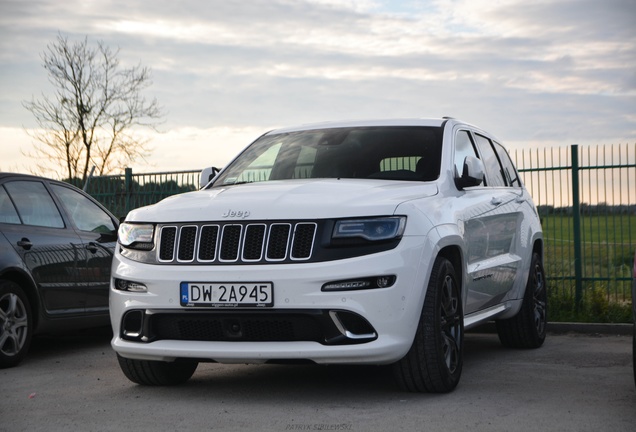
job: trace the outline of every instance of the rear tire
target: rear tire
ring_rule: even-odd
[[[182,384],[189,380],[194,373],[198,365],[197,361],[187,361],[169,362],[138,360],[125,358],[117,354],[117,358],[120,366],[125,376],[131,381],[138,384],[152,386],[169,386]]]
[[[458,385],[463,365],[463,319],[462,302],[456,274],[452,263],[444,257],[438,257],[434,264],[423,308],[413,344],[406,356],[393,365],[394,376],[399,387],[404,390],[414,392],[446,393],[451,391]]]
[[[29,349],[32,337],[33,323],[32,311],[27,297],[19,285],[14,282],[6,280],[0,280],[0,369],[15,366],[23,360]]]
[[[500,341],[505,347],[530,349],[540,347],[544,342],[546,336],[547,316],[547,291],[545,275],[539,254],[535,252],[532,257],[530,271],[522,305],[518,313],[513,318],[495,321]]]

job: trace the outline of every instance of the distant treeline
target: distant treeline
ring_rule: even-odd
[[[588,216],[601,215],[636,215],[636,204],[624,205],[611,205],[604,203],[595,204],[581,203],[580,206],[580,214]],[[573,214],[573,206],[563,207],[557,207],[549,205],[538,205],[537,209],[540,215],[543,216],[559,215],[570,216]]]

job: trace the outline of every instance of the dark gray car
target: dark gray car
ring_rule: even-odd
[[[15,366],[26,356],[33,333],[56,333],[64,331],[109,325],[108,298],[111,263],[115,245],[118,225],[116,218],[94,199],[80,190],[66,183],[29,175],[0,173],[0,368]]]

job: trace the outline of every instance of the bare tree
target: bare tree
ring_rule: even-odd
[[[55,93],[50,96],[42,94],[42,98],[23,102],[23,106],[34,115],[39,126],[39,131],[32,134],[39,142],[28,156],[36,159],[37,171],[50,170],[50,163],[56,164],[62,176],[85,180],[91,167],[95,166],[100,175],[107,174],[149,154],[148,141],[137,137],[134,132],[140,126],[149,127],[156,130],[156,125],[163,115],[162,110],[155,99],[148,101],[140,93],[150,85],[150,70],[139,65],[129,68],[121,68],[117,57],[119,49],[114,51],[99,41],[96,48],[89,46],[87,37],[82,42],[72,43],[60,34],[54,43],[48,45],[42,57],[50,82],[55,88]]]

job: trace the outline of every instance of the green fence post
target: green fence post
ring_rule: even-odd
[[[572,173],[572,187],[573,209],[573,224],[575,267],[575,301],[577,313],[580,309],[583,291],[582,278],[582,258],[581,235],[580,193],[579,190],[579,172],[578,149],[578,145],[574,144],[571,147]]]
[[[130,205],[133,185],[132,176],[132,168],[125,168],[125,190],[126,194],[125,199],[125,209],[124,216],[130,211]]]

